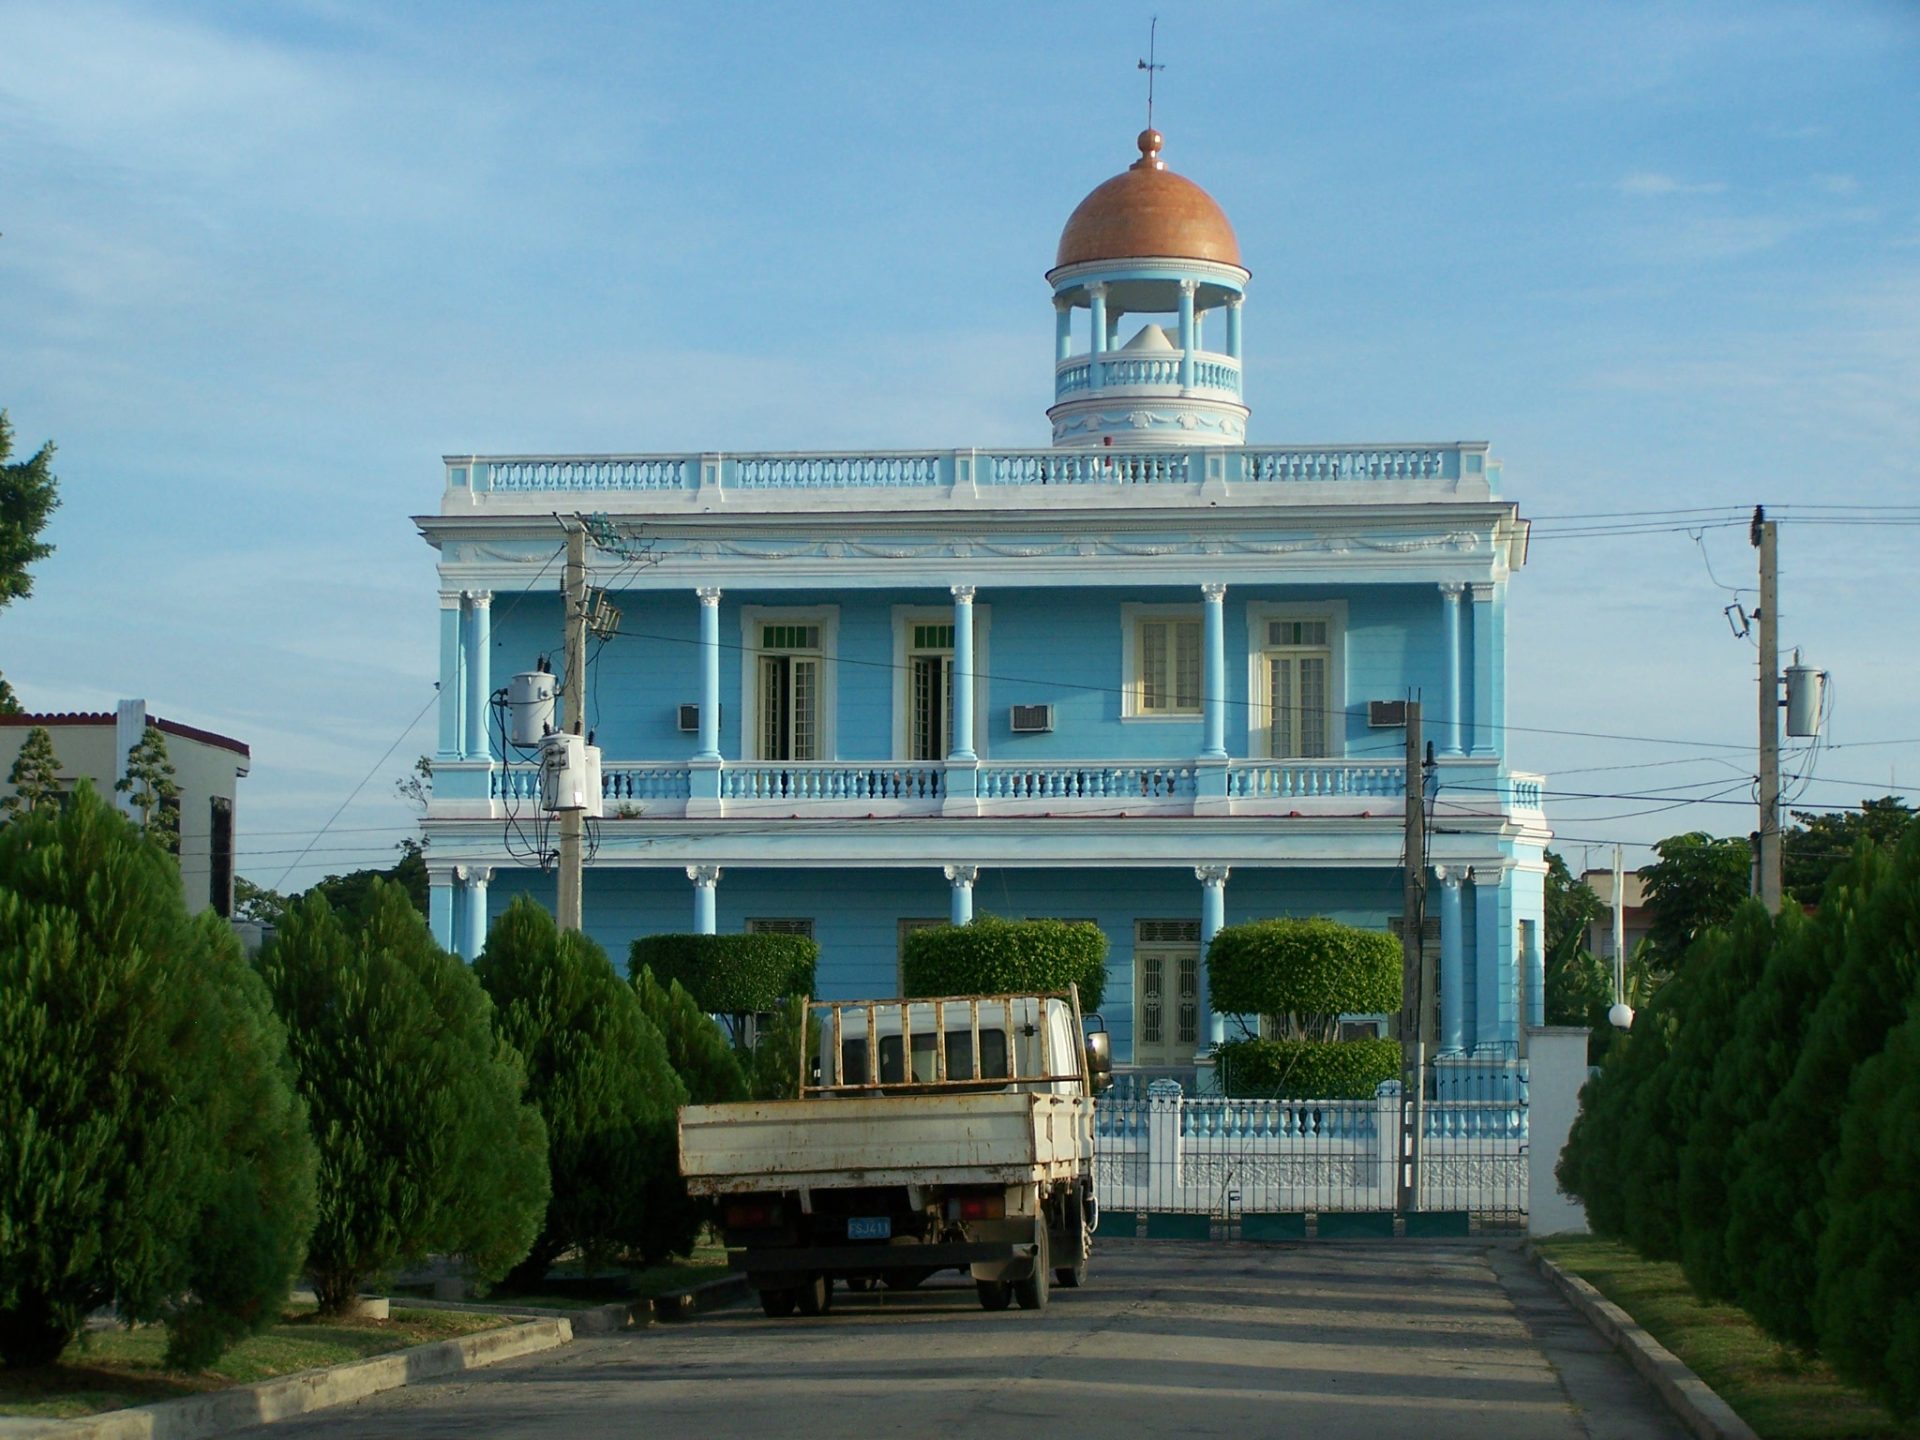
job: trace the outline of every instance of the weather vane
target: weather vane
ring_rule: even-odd
[[[1147,101],[1147,129],[1153,129],[1154,88],[1155,72],[1166,69],[1165,63],[1155,63],[1157,37],[1157,16],[1154,16],[1150,28],[1150,40],[1149,57],[1137,61],[1137,68],[1148,72],[1149,83]]]

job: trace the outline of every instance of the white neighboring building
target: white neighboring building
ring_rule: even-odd
[[[235,809],[237,781],[249,773],[250,748],[241,741],[149,714],[144,700],[122,700],[114,712],[0,715],[0,794],[12,793],[6,779],[31,728],[48,730],[58,759],[61,788],[70,791],[84,778],[123,810],[132,813],[131,797],[112,788],[126,773],[127,756],[150,724],[166,737],[166,747],[179,790],[181,872],[189,909],[195,913],[210,907],[225,918],[233,911]]]

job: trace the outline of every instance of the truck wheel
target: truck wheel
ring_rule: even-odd
[[[1055,1268],[1053,1274],[1054,1281],[1060,1288],[1071,1289],[1079,1288],[1085,1283],[1092,1245],[1093,1234],[1085,1210],[1077,1198],[1069,1207],[1069,1221],[1078,1226],[1079,1258],[1070,1266]]]
[[[1027,1277],[1013,1282],[1014,1297],[1022,1309],[1041,1310],[1048,1304],[1050,1286],[1050,1244],[1044,1218],[1037,1231],[1037,1242],[1031,1270]]]
[[[796,1291],[798,1309],[802,1315],[817,1316],[827,1314],[831,1307],[833,1286],[831,1278],[823,1274],[814,1274],[803,1281]]]
[[[760,1296],[763,1312],[770,1318],[784,1318],[792,1314],[797,1304],[797,1296],[792,1289],[762,1289]]]
[[[1007,1309],[1013,1298],[1013,1285],[1006,1281],[976,1281],[976,1289],[981,1307],[988,1311],[1002,1311]]]

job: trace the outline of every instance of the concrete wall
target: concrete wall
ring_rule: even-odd
[[[1529,1093],[1529,1190],[1528,1227],[1531,1234],[1587,1233],[1588,1227],[1583,1205],[1560,1190],[1554,1171],[1572,1125],[1579,1114],[1579,1093],[1588,1076],[1587,1049],[1589,1031],[1583,1027],[1535,1027],[1527,1030],[1530,1072]]]

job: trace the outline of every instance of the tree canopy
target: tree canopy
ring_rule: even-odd
[[[1877,799],[1865,798],[1857,811],[1827,812],[1792,811],[1790,817],[1795,823],[1784,832],[1782,843],[1783,889],[1803,906],[1818,903],[1829,876],[1843,864],[1861,839],[1869,839],[1881,846],[1896,844],[1917,812],[1898,796],[1888,795]]]
[[[1649,935],[1664,969],[1675,969],[1686,950],[1711,927],[1726,924],[1751,891],[1752,848],[1746,838],[1716,837],[1697,831],[1668,837],[1653,846],[1658,860],[1640,870],[1652,919]]]
[[[32,592],[31,566],[51,554],[54,547],[38,538],[59,503],[58,484],[50,466],[55,446],[48,440],[30,458],[12,462],[13,431],[5,411],[0,409],[0,609]]]

